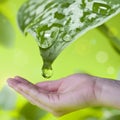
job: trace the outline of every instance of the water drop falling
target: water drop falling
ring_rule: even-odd
[[[49,68],[47,68],[43,67],[42,70],[42,76],[45,78],[50,79],[48,78],[52,77],[53,73],[53,71],[51,67]]]
[[[43,65],[41,71],[42,69],[42,76],[45,78],[50,79],[48,78],[52,77],[53,73],[52,66],[52,64],[54,60],[54,56],[51,55],[54,55],[50,53],[50,49],[49,48],[47,52],[47,49],[44,49],[40,47],[39,46],[40,54],[42,57],[43,61]]]

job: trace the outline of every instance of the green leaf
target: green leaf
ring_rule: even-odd
[[[0,0],[0,3],[3,3],[7,1],[8,0]]]
[[[99,26],[111,18],[119,13],[120,13],[120,0],[47,0],[30,0],[23,4],[18,13],[18,21],[20,28],[25,34],[30,33],[33,35],[36,40],[38,44],[43,61],[44,62],[42,70],[43,70],[43,76],[46,77],[50,77],[52,73],[51,70],[52,70],[52,66],[51,66],[53,62],[56,58],[61,52],[64,49],[74,41],[76,40],[82,35],[91,29],[95,28],[95,27]]]
[[[116,115],[115,115],[107,119],[108,120],[120,120],[120,114]]]
[[[0,44],[1,44],[8,47],[12,46],[14,41],[15,35],[13,28],[11,24],[7,18],[2,14],[0,12]]]

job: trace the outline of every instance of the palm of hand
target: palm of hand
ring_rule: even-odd
[[[90,103],[94,100],[95,100],[94,89],[94,85],[95,81],[92,76],[84,74],[76,74],[59,80],[46,82],[42,82],[35,84],[35,85],[20,77],[17,77],[9,79],[8,82],[11,87],[21,94],[33,104],[46,110],[52,113],[57,116],[59,116],[72,112],[81,108],[87,107],[91,105]]]

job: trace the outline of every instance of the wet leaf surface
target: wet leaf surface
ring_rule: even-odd
[[[30,0],[23,4],[18,13],[18,21],[20,28],[25,34],[30,33],[33,35],[36,40],[38,44],[43,61],[43,65],[42,69],[44,77],[48,78],[52,76],[52,72],[48,72],[48,71],[52,71],[52,64],[53,62],[56,58],[62,51],[64,49],[74,41],[76,40],[82,35],[91,29],[95,28],[95,27],[99,26],[120,12],[120,1],[118,0],[96,0],[85,0],[87,1],[81,0],[65,0],[67,1],[61,0],[51,0],[47,1],[43,0]]]

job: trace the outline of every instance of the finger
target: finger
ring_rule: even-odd
[[[45,91],[54,92],[55,92],[59,89],[58,88],[60,85],[61,80],[58,80],[54,81],[49,81],[45,82],[47,81],[43,82],[40,82],[35,85],[38,86],[40,89],[41,91],[41,89]],[[15,79],[19,81],[27,84],[28,83],[30,82],[25,79],[19,76],[15,76]]]
[[[22,81],[10,78],[9,80],[8,78],[8,82],[9,86],[11,86],[13,88],[23,90],[21,89],[25,89],[27,90],[24,92],[29,93],[33,94],[33,92],[35,96],[36,92],[38,94],[37,88],[39,88],[35,86],[31,83],[27,81],[25,84],[23,81]],[[26,88],[27,88],[28,89],[26,89]]]
[[[33,95],[29,94],[26,94],[20,87],[19,89],[19,85],[17,88],[16,83],[12,83],[13,81],[13,80],[12,78],[12,82],[9,80],[9,85],[19,93],[25,97],[29,102],[41,108],[46,110],[47,111],[51,112],[51,109],[47,106],[45,104],[41,104],[41,103],[38,98],[37,100],[34,96],[33,98]],[[18,82],[17,80],[16,82]],[[20,82],[19,81],[19,83],[20,83]],[[22,84],[21,83],[21,85],[22,85]],[[14,86],[14,87],[13,88],[13,86]],[[16,86],[16,87],[15,88],[15,86]]]
[[[31,83],[27,80],[26,79],[19,76],[15,76],[14,78],[15,80],[25,84],[31,84],[34,85]],[[46,93],[48,93],[48,91],[46,91],[42,89],[41,89],[37,86],[39,90],[40,91]]]
[[[37,103],[38,106],[39,104],[47,107],[50,108],[51,104],[50,106],[49,99],[47,93],[43,93],[43,90],[42,93],[39,89],[38,91],[38,87],[29,82],[29,85],[28,83],[26,84],[21,82],[14,79],[9,79],[8,82],[9,86],[11,87],[21,94],[27,99],[31,101],[31,102],[34,101],[34,102],[32,103],[36,103],[35,101],[37,101]]]
[[[19,84],[23,83],[21,81],[10,78],[8,81],[8,85],[18,92],[19,93],[26,97],[27,96],[30,102],[35,103],[36,103],[32,98],[31,100],[31,96],[28,95],[23,92],[22,89],[19,88],[18,85]]]
[[[59,88],[62,83],[62,80],[56,80],[54,81],[40,82],[35,84],[35,85],[44,90],[46,90],[50,92],[57,92]]]
[[[19,76],[16,76],[13,78],[21,82],[25,83],[29,83],[30,82],[26,80],[26,79]]]

